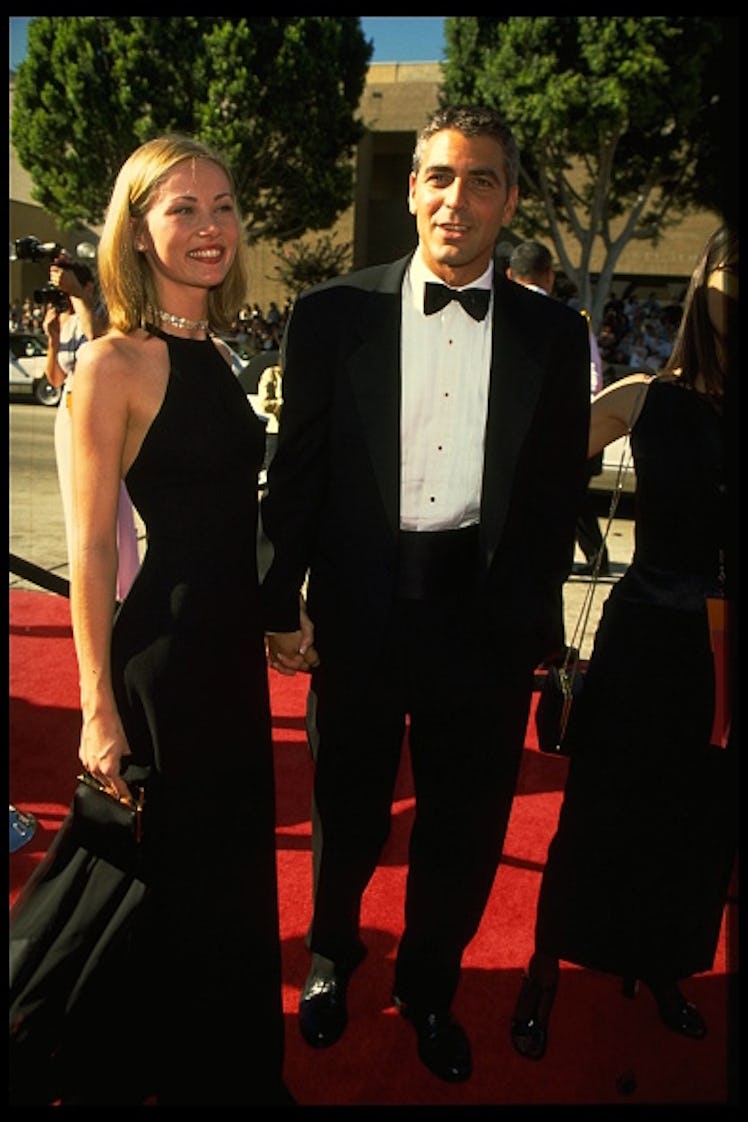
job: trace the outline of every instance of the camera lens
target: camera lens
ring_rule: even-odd
[[[43,243],[33,236],[27,236],[14,241],[15,259],[35,262],[53,259],[60,253],[62,248],[58,243],[52,242]]]

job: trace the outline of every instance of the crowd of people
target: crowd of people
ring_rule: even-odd
[[[23,299],[9,302],[9,331],[44,336],[43,322],[45,311],[45,305],[34,300],[32,296],[27,295]]]
[[[258,303],[244,302],[236,315],[230,318],[225,334],[250,354],[279,350],[291,306],[289,297],[280,308],[276,301],[269,302],[264,312]],[[34,301],[33,297],[27,296],[21,300],[9,302],[9,331],[38,335],[41,339],[45,337],[44,322],[47,306]]]
[[[670,356],[683,310],[682,303],[677,301],[661,302],[653,291],[641,302],[636,293],[627,289],[622,296],[612,296],[606,303],[597,336],[598,347],[605,367],[621,365],[652,373],[659,372]]]
[[[591,398],[591,337],[586,319],[562,300],[543,299],[496,267],[495,245],[519,203],[519,154],[514,134],[493,108],[440,106],[418,134],[406,189],[418,239],[414,253],[310,288],[284,310],[241,307],[248,276],[231,170],[219,153],[188,137],[167,134],[136,148],[118,174],[101,238],[98,268],[109,328],[80,348],[73,413],[75,528],[71,589],[73,631],[80,675],[81,763],[114,796],[127,798],[126,765],[147,765],[153,806],[149,892],[116,962],[101,960],[101,977],[139,995],[129,1021],[117,1002],[67,1046],[87,1063],[71,1067],[65,1105],[266,1105],[294,1105],[285,1083],[269,673],[310,673],[306,726],[313,771],[309,972],[298,1003],[298,1030],[311,1049],[331,1048],[349,1028],[347,992],[368,949],[361,930],[361,903],[390,831],[393,795],[407,729],[415,798],[402,931],[390,969],[392,1002],[413,1028],[418,1058],[436,1078],[455,1084],[471,1079],[471,1032],[452,1013],[465,951],[483,918],[502,854],[524,745],[537,666],[556,656],[564,643],[563,586],[571,570],[588,459],[630,432],[637,470],[636,547],[631,567],[608,602],[571,732],[577,746],[538,904],[535,951],[504,1038],[525,1058],[543,1059],[561,959],[647,983],[667,1029],[700,1040],[708,1026],[679,983],[711,967],[736,843],[736,745],[729,719],[714,720],[722,692],[710,602],[734,597],[732,483],[726,465],[723,403],[736,328],[738,235],[726,227],[713,234],[696,266],[677,325],[650,308],[609,308],[620,356],[643,323],[662,322],[660,376],[646,367]],[[258,498],[265,432],[232,372],[222,335],[236,328],[282,347],[282,399],[275,450]],[[116,608],[117,506],[122,480],[146,525],[149,546],[132,588]],[[127,1055],[127,1079],[112,1079],[111,1058]],[[208,848],[197,822],[222,821]],[[250,1070],[242,1023],[255,1024]],[[33,1085],[21,1089],[13,1105],[35,1104]],[[258,540],[267,544],[269,563],[258,571]],[[224,800],[241,793],[228,816]]]
[[[280,309],[276,301],[271,300],[264,314],[258,303],[244,303],[229,328],[229,333],[238,344],[255,353],[271,351],[279,351],[292,303],[289,296]]]
[[[617,366],[625,366],[654,373],[662,367],[670,354],[682,313],[682,301],[660,299],[653,289],[641,300],[637,294],[638,282],[631,282],[620,296],[611,295],[605,306],[601,323],[596,335],[596,342],[604,370]],[[292,305],[292,300],[289,296],[280,307],[276,301],[270,300],[264,312],[257,302],[245,301],[229,325],[226,334],[251,353],[279,350]],[[22,300],[9,303],[9,331],[43,335],[45,307],[27,296]],[[579,301],[573,296],[568,301],[572,307],[579,307]]]
[[[601,325],[597,335],[597,342],[605,369],[611,366],[627,366],[656,373],[669,355],[682,311],[682,303],[662,301],[651,291],[646,300],[640,302],[634,293],[624,298],[612,296],[606,305]],[[257,303],[245,302],[230,324],[226,334],[251,353],[279,350],[292,305],[290,296],[280,308],[276,301],[270,301],[264,313]],[[27,295],[23,300],[9,303],[9,331],[43,335],[44,307]]]

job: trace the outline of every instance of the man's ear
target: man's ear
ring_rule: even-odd
[[[415,175],[411,173],[409,177],[408,196],[408,205],[410,214],[415,215],[416,211],[415,197],[414,196],[416,179]]]
[[[511,222],[514,216],[518,204],[519,192],[519,188],[516,184],[509,188],[507,200],[504,206],[502,221],[502,226],[508,226]]]

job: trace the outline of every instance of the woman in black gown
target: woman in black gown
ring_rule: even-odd
[[[256,553],[258,473],[264,454],[264,427],[252,410],[213,331],[225,329],[246,297],[247,275],[231,173],[219,155],[188,137],[166,136],[149,141],[132,154],[118,174],[99,247],[99,273],[111,329],[81,351],[72,413],[77,537],[71,589],[73,628],[80,673],[82,728],[79,758],[92,774],[125,796],[121,768],[127,761],[152,767],[145,832],[152,861],[150,891],[111,995],[112,1021],[96,1022],[79,1055],[84,1087],[70,1102],[103,1105],[156,1100],[157,1105],[221,1106],[284,1105],[293,1102],[283,1084],[283,1026],[275,849],[274,779],[267,671],[259,610]],[[121,477],[147,529],[147,549],[141,571],[115,617],[117,495]]]
[[[620,975],[630,997],[639,979],[652,991],[663,1023],[671,1030],[698,1040],[708,1031],[702,1015],[680,990],[679,981],[712,968],[737,845],[737,746],[724,719],[727,686],[717,646],[720,636],[710,634],[708,600],[728,605],[735,589],[734,522],[723,405],[736,337],[738,236],[723,226],[709,239],[694,271],[671,358],[658,376],[631,375],[596,396],[591,411],[590,456],[629,430],[636,473],[635,548],[631,566],[613,588],[604,607],[582,693],[572,710],[567,735],[572,755],[557,830],[551,842],[539,893],[534,951],[510,1025],[514,1048],[535,1061],[544,1055],[561,960]]]

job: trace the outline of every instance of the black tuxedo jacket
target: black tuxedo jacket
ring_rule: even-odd
[[[290,631],[298,628],[298,593],[308,572],[307,601],[320,657],[326,665],[352,663],[351,646],[365,639],[370,650],[392,606],[396,570],[400,481],[401,294],[408,258],[338,278],[306,291],[295,301],[283,344],[283,404],[276,451],[268,472],[268,490],[261,507],[262,527],[273,548],[273,558],[262,583],[266,630]],[[586,319],[568,307],[497,275],[494,282],[493,337],[480,524],[483,577],[480,607],[498,642],[525,664],[535,665],[558,647],[563,638],[562,590],[573,561],[576,516],[585,486],[589,414],[589,343]]]

